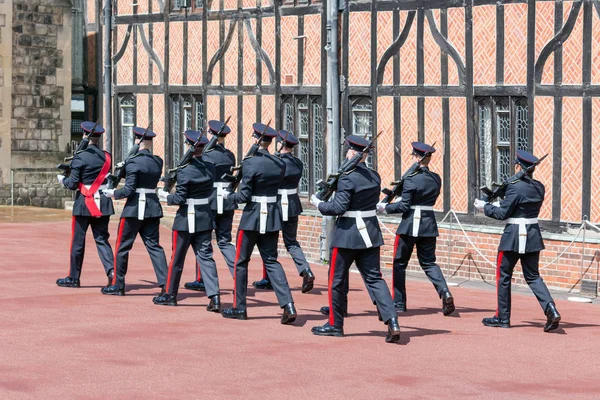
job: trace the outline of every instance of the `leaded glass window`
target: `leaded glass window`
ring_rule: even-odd
[[[309,178],[309,167],[310,163],[309,156],[309,110],[306,102],[299,102],[297,108],[297,114],[298,128],[297,132],[299,141],[298,150],[299,158],[306,167],[303,170],[299,185],[299,192],[302,194],[308,194]]]
[[[174,165],[177,165],[186,150],[184,143],[183,135],[186,130],[202,130],[204,122],[204,109],[201,95],[182,96],[174,94],[171,98],[171,118],[173,133],[173,153],[172,153]]]
[[[528,109],[526,100],[520,100],[516,102],[516,144],[518,150],[528,150],[529,146],[529,138],[527,125],[528,115]]]
[[[512,169],[510,153],[510,110],[507,102],[501,102],[496,103],[497,145],[497,176],[499,181],[503,181],[510,176]],[[490,186],[491,182],[485,186]],[[490,150],[491,148],[491,142],[490,144]],[[491,170],[491,164],[490,166],[490,172]]]
[[[372,105],[369,99],[362,98],[355,101],[352,106],[352,134],[364,137],[371,140],[372,132]],[[372,153],[367,157],[366,162],[367,166],[373,167],[373,155]]]
[[[133,128],[135,124],[135,99],[132,95],[128,95],[121,98],[120,102],[121,126],[121,152],[123,161],[126,158],[133,144]]]
[[[294,107],[292,103],[292,102],[291,98],[288,102],[284,103],[283,129],[289,131],[293,131],[294,129]]]
[[[181,120],[180,115],[180,99],[178,95],[172,100],[172,116],[173,138],[173,164],[178,165],[180,157],[181,151],[182,135],[180,123]]]
[[[488,102],[481,102],[479,105],[479,145],[480,153],[479,151],[480,171],[480,186],[491,186],[492,182],[492,126],[491,113],[492,115],[491,104]]]
[[[314,101],[312,106],[313,110],[313,153],[314,157],[313,162],[313,169],[314,180],[317,181],[324,178],[324,155],[323,151],[324,137],[323,107],[318,102]]]

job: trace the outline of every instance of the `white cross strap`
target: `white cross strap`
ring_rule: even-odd
[[[532,225],[538,223],[538,218],[510,218],[506,221],[509,224],[519,225],[519,254],[524,254],[526,249],[527,237],[527,232],[526,225]]]
[[[413,225],[412,236],[414,237],[418,237],[420,225],[421,217],[421,211],[433,211],[433,206],[416,205],[409,207],[414,210],[415,210],[413,216]]]
[[[260,203],[260,216],[259,223],[260,221],[259,229],[259,233],[263,234],[266,233],[266,227],[268,214],[268,210],[267,203],[277,203],[277,196],[252,196],[251,201],[256,203]]]
[[[277,194],[281,195],[281,202],[283,218],[283,221],[288,221],[289,207],[289,200],[288,196],[297,193],[297,189],[279,189]]]
[[[354,218],[356,221],[357,228],[367,248],[371,248],[373,245],[367,230],[366,225],[363,218],[376,217],[376,210],[369,210],[367,211],[348,211],[341,216],[343,217],[350,218]]]
[[[195,199],[189,198],[185,200],[187,205],[188,231],[190,233],[195,233],[195,206],[200,205],[205,205],[209,204],[209,198],[199,198]]]

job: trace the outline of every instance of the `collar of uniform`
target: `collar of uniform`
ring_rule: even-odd
[[[428,166],[421,166],[420,169],[422,170],[424,170],[428,171],[429,170]]]
[[[142,153],[143,152],[149,154],[151,154],[149,149],[142,149],[138,151],[138,153]]]
[[[258,153],[266,154],[270,154],[268,150],[261,148],[258,151]]]

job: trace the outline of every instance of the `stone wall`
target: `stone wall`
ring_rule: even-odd
[[[14,171],[15,204],[62,207],[65,199],[70,199],[71,195],[59,186],[56,180],[56,166],[69,153],[70,131],[71,76],[71,2],[67,0],[13,0],[12,5],[12,74],[10,82],[4,82],[11,84],[11,106],[3,105],[4,114],[10,109],[10,165],[2,165],[4,178],[0,187],[0,204],[10,204],[10,180],[7,175]],[[6,154],[7,143],[0,143]]]

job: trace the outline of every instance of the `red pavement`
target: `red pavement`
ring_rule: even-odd
[[[90,231],[80,290],[56,287],[55,280],[67,275],[70,226],[67,213],[57,212],[45,223],[14,223],[0,214],[0,280],[3,284],[0,338],[0,399],[156,399],[160,398],[255,399],[342,399],[430,399],[439,398],[508,399],[531,398],[558,399],[599,399],[600,306],[557,301],[564,323],[555,334],[542,333],[543,313],[533,297],[513,294],[513,329],[492,329],[481,326],[481,318],[492,315],[495,305],[493,292],[461,288],[453,289],[460,316],[442,317],[439,301],[429,283],[413,280],[408,283],[410,313],[401,316],[402,340],[397,346],[384,343],[385,330],[369,301],[361,279],[353,273],[345,338],[316,337],[310,333],[310,327],[327,321],[317,310],[327,302],[326,266],[313,265],[318,281],[312,294],[300,294],[300,280],[290,259],[282,258],[300,315],[294,327],[279,325],[280,313],[273,292],[249,290],[249,321],[227,320],[204,309],[209,300],[202,294],[181,289],[178,308],[153,306],[151,300],[156,291],[152,267],[140,240],[131,252],[127,297],[108,297],[100,294],[100,287],[106,283]],[[218,250],[216,255],[225,305],[231,304],[232,281]],[[250,281],[261,278],[260,261],[256,255],[251,264]],[[183,281],[194,279],[194,261],[190,251]],[[170,230],[161,227],[162,244],[170,258]],[[116,219],[112,226],[111,245],[116,237]]]

